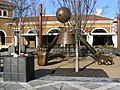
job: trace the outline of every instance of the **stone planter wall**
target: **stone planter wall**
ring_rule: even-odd
[[[9,81],[22,82],[26,82],[30,80],[34,79],[34,56],[32,55],[28,55],[30,56],[26,56],[14,57],[4,57],[4,64],[3,73],[3,77],[4,81]]]

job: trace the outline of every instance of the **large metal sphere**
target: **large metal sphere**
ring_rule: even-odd
[[[69,9],[70,8],[64,7],[62,7],[58,9],[56,13],[57,20],[62,23],[68,22],[71,17],[71,13]]]

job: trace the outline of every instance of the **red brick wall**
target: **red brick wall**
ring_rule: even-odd
[[[120,48],[120,13],[117,18],[117,48]]]

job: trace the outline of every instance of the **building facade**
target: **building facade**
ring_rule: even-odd
[[[13,32],[12,33],[12,28],[10,23],[12,22],[12,16],[13,10],[15,7],[15,5],[6,1],[7,0],[1,0],[0,3],[0,44],[4,47],[11,45]],[[9,22],[9,26],[8,24]]]
[[[89,19],[86,26],[85,30],[81,30],[80,33],[81,31],[83,36],[84,35],[86,40],[87,40],[89,44],[95,47],[115,47],[116,49],[117,45],[117,33],[115,28],[116,26],[116,22],[114,22],[114,19],[104,17],[102,16],[92,15],[88,17],[90,18]],[[14,27],[15,23],[12,18],[12,12],[15,7],[16,6],[10,3],[5,0],[1,0],[3,1],[0,1],[0,41],[1,45],[6,46],[14,45],[16,46],[19,40],[18,41],[17,33],[19,32],[18,28]],[[21,44],[25,45],[23,44],[30,46],[28,47],[33,47],[37,48],[39,46],[38,39],[38,31],[39,33],[38,26],[38,17],[29,17],[25,18],[21,18],[24,19],[24,23],[23,21],[22,24],[24,27],[24,28],[21,34]],[[42,33],[43,39],[43,44],[47,45],[48,44],[53,40],[54,36],[58,34],[64,29],[60,28],[65,26],[64,25],[58,21],[57,22],[56,16],[43,16],[43,29]]]
[[[83,36],[84,34],[85,39],[87,40],[89,44],[95,47],[112,47],[116,48],[117,46],[117,36],[115,28],[116,23],[114,23],[114,19],[104,17],[100,16],[92,15],[88,17],[90,18],[89,19],[86,26],[85,30],[81,30],[80,32]],[[56,16],[44,16],[43,19],[43,28],[42,26],[43,30],[42,32],[43,40],[43,44],[48,44],[52,41],[55,36],[56,35],[63,31],[63,29],[64,25],[58,21],[57,22]],[[31,44],[30,47],[33,43],[34,44],[33,46],[37,48],[38,46],[38,17],[31,17],[26,19],[27,22],[24,23],[24,31],[23,36],[25,36],[29,39],[25,40],[27,39],[22,39],[24,42],[24,44]],[[29,22],[29,27],[28,25]],[[17,39],[16,41],[18,41]]]

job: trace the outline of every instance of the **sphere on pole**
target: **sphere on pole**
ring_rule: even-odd
[[[62,23],[68,22],[69,21],[71,17],[71,13],[69,8],[65,7],[61,7],[57,10],[56,14],[57,20]]]

